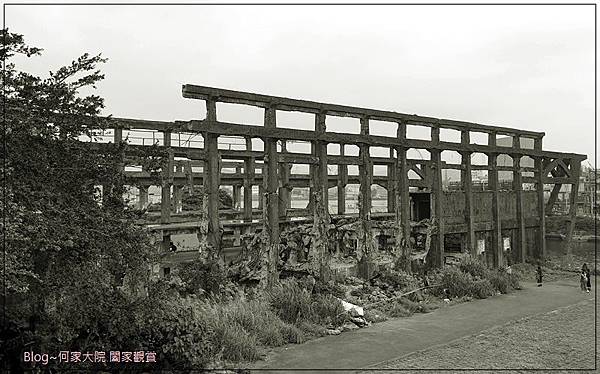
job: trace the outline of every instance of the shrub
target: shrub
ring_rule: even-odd
[[[252,335],[245,330],[238,324],[227,324],[227,320],[221,320],[218,326],[219,335],[215,340],[222,349],[222,358],[229,361],[237,362],[246,360],[249,361],[257,360],[260,356],[260,352],[258,350],[258,342],[255,336]]]
[[[474,277],[487,278],[488,270],[485,265],[481,262],[477,260],[470,257],[467,257],[460,262],[459,267],[462,272],[467,273]]]
[[[365,312],[364,316],[367,321],[373,323],[382,322],[387,320],[387,316],[381,311],[377,309],[367,309],[369,310],[365,310]]]
[[[400,299],[400,301],[404,307],[412,313],[423,313],[425,312],[423,306],[423,304],[416,302],[412,301],[409,299],[403,297],[403,298]]]
[[[494,270],[489,272],[488,279],[494,289],[504,294],[508,293],[509,289],[509,279],[508,274],[501,270]]]
[[[367,286],[366,284],[362,286],[354,289],[350,292],[350,295],[358,297],[362,297],[365,295],[370,295],[374,289],[375,288],[368,285]]]
[[[245,360],[249,361],[256,360],[260,355],[260,346],[276,347],[289,343],[298,343],[303,341],[303,333],[296,327],[286,323],[277,317],[265,301],[238,299],[227,303],[213,304],[206,308],[204,318],[209,320],[215,332],[214,346],[221,351],[223,359],[235,362]]]
[[[326,329],[322,326],[320,326],[310,321],[300,321],[297,325],[299,330],[303,332],[305,334],[312,337],[319,337],[327,335],[326,333]]]
[[[484,299],[494,294],[494,288],[488,279],[478,279],[473,282],[469,295],[480,299]]]
[[[289,329],[287,324],[281,320],[270,310],[269,306],[266,302],[255,300],[249,301],[238,300],[221,306],[222,316],[228,324],[236,324],[240,326],[248,332],[257,337],[258,341],[267,346],[281,346],[289,341],[285,339],[284,335]]]
[[[282,326],[281,331],[283,337],[285,341],[296,344],[303,343],[305,339],[304,335],[300,328],[294,325],[284,323]]]
[[[443,290],[446,289],[450,297],[460,297],[470,295],[472,291],[473,279],[471,275],[463,272],[458,268],[453,266],[448,266],[443,268],[437,276],[438,279],[436,283],[440,283],[440,287],[436,291],[441,295]]]
[[[311,303],[311,295],[308,290],[301,287],[296,280],[292,278],[292,279],[283,280],[270,291],[269,290],[268,297],[269,303],[272,309],[283,321],[294,324],[298,322],[300,318],[310,315]]]
[[[520,284],[519,277],[518,275],[514,274],[508,274],[508,278],[510,287],[515,290],[521,290],[522,288]]]
[[[183,296],[194,294],[198,296],[213,297],[219,297],[224,295],[227,288],[230,284],[225,268],[216,261],[206,261],[196,260],[192,262],[179,265],[178,271],[178,275],[184,283],[183,292]]]
[[[335,296],[328,294],[319,294],[311,295],[309,291],[302,287],[295,279],[291,279],[283,280],[268,293],[269,303],[273,311],[285,322],[293,324],[297,324],[301,321],[310,321],[316,324],[324,325],[341,325],[344,320],[344,310],[342,304]]]
[[[151,297],[141,302],[135,309],[142,312],[141,317],[134,322],[137,326],[136,337],[142,345],[156,351],[160,361],[175,368],[179,365],[185,367],[204,367],[212,362],[217,358],[219,351],[219,345],[214,343],[219,337],[218,327],[211,315],[210,307],[197,299],[174,296],[170,297],[166,294],[161,294],[165,298]],[[140,348],[135,346],[130,349]]]
[[[415,289],[419,287],[420,283],[415,277],[401,270],[396,270],[386,269],[379,278],[380,282],[386,283],[396,289],[407,289],[411,290]]]
[[[313,289],[313,293],[318,294],[327,294],[332,295],[343,300],[346,296],[346,291],[344,287],[340,284],[332,281],[326,283],[318,279],[315,284]]]
[[[345,321],[345,311],[340,301],[332,295],[317,295],[311,303],[310,315],[309,318],[319,324],[324,325],[340,326]]]
[[[394,302],[385,309],[386,314],[393,318],[400,317],[407,317],[412,315],[413,313],[405,307],[402,303],[398,302]]]

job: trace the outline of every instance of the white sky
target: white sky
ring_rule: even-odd
[[[84,52],[101,53],[110,60],[101,68],[107,76],[96,92],[106,99],[106,115],[158,120],[183,120],[204,117],[204,102],[181,98],[181,84],[193,84],[467,121],[546,132],[544,149],[586,154],[593,165],[594,154],[594,6],[194,6],[37,6],[11,5],[6,8],[6,24],[12,32],[24,34],[28,43],[46,49],[42,55],[21,64],[26,70],[42,74],[66,64]],[[262,121],[260,111],[237,112],[225,107],[220,113],[224,120]],[[349,121],[327,124],[335,131],[353,121]],[[290,126],[300,116],[287,117]],[[379,132],[393,134],[396,130],[384,128]]]

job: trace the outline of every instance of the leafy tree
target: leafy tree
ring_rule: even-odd
[[[123,171],[125,144],[106,144],[94,149],[80,140],[82,136],[93,137],[111,125],[111,119],[100,115],[105,103],[102,98],[93,94],[83,96],[80,91],[93,89],[104,77],[98,68],[106,59],[85,54],[44,78],[19,70],[12,59],[18,55],[33,57],[41,53],[42,49],[26,46],[22,35],[2,30],[4,42],[0,51],[5,67],[3,78],[4,131],[2,138],[4,196],[0,205],[2,216],[6,218],[2,227],[5,240],[6,256],[1,258],[6,296],[0,344],[0,361],[14,369],[24,346],[36,352],[56,352],[75,348],[80,351],[122,349],[128,345],[115,346],[123,336],[134,336],[125,331],[133,326],[131,319],[136,317],[128,308],[132,295],[122,291],[124,273],[128,284],[133,287],[148,276],[149,264],[154,254],[147,236],[133,221],[121,198],[126,181]],[[105,196],[99,201],[99,185],[104,185]]]

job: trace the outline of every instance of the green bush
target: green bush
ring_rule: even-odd
[[[395,289],[402,290],[412,290],[420,287],[420,281],[410,274],[406,273],[405,271],[399,270],[386,269],[386,270],[382,272],[379,278],[380,281],[387,284],[391,286]]]
[[[467,273],[474,277],[486,278],[488,274],[488,270],[485,265],[481,262],[477,260],[470,257],[467,257],[460,262],[459,267],[462,272]]]
[[[318,279],[315,284],[313,289],[313,293],[325,295],[326,294],[332,295],[343,300],[346,296],[346,291],[344,287],[340,284],[332,281],[326,283]]]
[[[488,279],[494,289],[504,294],[508,293],[510,285],[509,281],[509,277],[507,273],[501,270],[493,270],[489,272]]]
[[[471,292],[470,290],[469,295],[480,299],[484,299],[494,294],[494,288],[488,279],[475,279],[471,287]]]
[[[235,362],[256,360],[260,355],[260,346],[272,347],[279,346],[289,343],[298,343],[304,340],[303,334],[297,327],[284,322],[276,316],[266,301],[238,299],[227,303],[212,304],[206,311],[205,318],[209,320],[216,334],[215,345],[222,353],[222,359]],[[241,343],[250,345],[249,347],[242,347]]]
[[[221,320],[218,326],[219,334],[215,340],[218,346],[222,348],[222,359],[234,362],[257,360],[261,356],[258,349],[259,345],[256,337],[245,330],[239,324],[227,324],[227,320]]]
[[[294,325],[284,323],[281,328],[281,332],[283,337],[286,342],[297,344],[303,343],[306,339],[301,329]]]
[[[459,297],[471,295],[472,287],[474,282],[473,278],[470,274],[462,272],[458,267],[452,266],[447,266],[442,269],[437,276],[436,283],[440,284],[439,288],[433,291],[444,297],[443,290],[446,289],[450,297]]]
[[[412,301],[409,299],[404,297],[400,299],[400,301],[404,307],[412,313],[425,313],[429,310],[424,309],[424,304]]]
[[[364,315],[365,319],[369,322],[374,323],[382,322],[387,320],[387,318],[386,314],[381,311],[377,309],[366,309]]]
[[[393,302],[385,308],[385,313],[388,315],[393,318],[402,317],[407,317],[412,315],[413,313],[408,309],[402,303],[398,302]]]
[[[520,284],[520,280],[518,275],[516,274],[509,274],[508,277],[510,287],[515,290],[521,290],[522,288]]]
[[[299,285],[295,279],[291,279],[283,280],[269,291],[267,297],[272,310],[285,322],[295,324],[303,317],[310,316],[311,304],[311,295],[309,291]]]
[[[257,337],[258,341],[267,346],[279,346],[289,342],[284,335],[288,335],[289,325],[281,320],[270,310],[269,306],[266,302],[255,300],[250,301],[236,300],[221,307],[223,317],[228,324],[236,324],[242,327],[246,331]]]
[[[332,295],[316,295],[311,303],[310,314],[309,318],[321,325],[327,326],[328,325],[338,326],[342,325],[345,319],[345,312],[341,302],[337,298]]]
[[[322,326],[318,325],[313,322],[309,321],[300,321],[297,325],[299,330],[303,332],[303,334],[307,335],[311,337],[319,337],[327,335],[326,332],[326,328]]]
[[[176,368],[180,366],[187,367],[205,367],[218,358],[219,350],[219,345],[215,343],[219,337],[218,326],[211,317],[211,307],[197,299],[172,296],[164,293],[153,295],[136,306],[132,305],[130,312],[140,317],[130,322],[136,325],[136,335],[134,339],[138,339],[138,343],[128,348],[135,349],[143,346],[155,351],[158,355],[157,359],[169,366]]]
[[[276,315],[284,321],[291,324],[297,324],[301,321],[309,321],[322,326],[331,325],[337,326],[342,324],[344,320],[344,310],[342,304],[335,296],[328,294],[317,294],[311,295],[309,291],[300,285],[295,279],[291,279],[283,280],[268,293],[269,304]]]
[[[182,280],[184,284],[182,291],[183,296],[194,294],[201,297],[220,297],[226,294],[227,287],[232,287],[231,283],[227,276],[225,268],[216,261],[206,261],[196,260],[192,262],[179,264],[177,274]]]
[[[350,292],[350,295],[358,297],[363,297],[364,295],[368,295],[372,293],[372,292],[375,288],[370,286],[366,284],[354,289]]]

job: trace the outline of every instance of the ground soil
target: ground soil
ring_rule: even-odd
[[[525,369],[561,369],[587,371],[594,369],[594,307],[593,300],[588,299],[581,302],[551,311],[526,317],[522,319],[488,329],[474,335],[464,337],[442,346],[433,347],[413,353],[401,358],[372,366],[377,369],[489,369],[515,369],[515,373]],[[381,373],[381,371],[367,371],[367,373]]]

